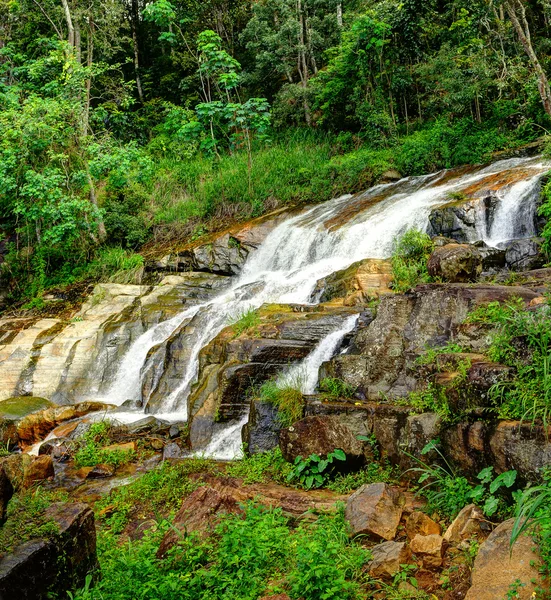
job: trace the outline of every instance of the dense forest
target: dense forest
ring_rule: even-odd
[[[89,279],[100,280],[139,266],[150,249],[197,238],[234,221],[255,217],[282,205],[322,201],[342,193],[363,190],[391,168],[405,176],[488,159],[495,151],[514,148],[544,135],[550,125],[551,93],[546,76],[551,56],[549,40],[551,6],[547,1],[453,0],[261,0],[152,1],[2,0],[0,7],[0,190],[3,275],[11,281],[10,296],[40,307],[42,294],[48,287]]]

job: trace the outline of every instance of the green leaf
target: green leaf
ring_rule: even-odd
[[[499,504],[499,500],[494,496],[490,496],[486,501],[484,505],[483,510],[484,514],[489,517],[493,515],[497,510]]]
[[[517,470],[510,470],[499,475],[490,485],[490,492],[494,493],[504,484],[508,489],[515,483],[517,475]]]
[[[336,449],[332,454],[332,456],[338,460],[343,461],[347,460],[346,459],[346,455],[344,451],[340,449]]]

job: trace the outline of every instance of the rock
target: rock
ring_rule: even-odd
[[[479,540],[484,539],[486,535],[480,524],[486,520],[481,509],[473,504],[464,507],[446,531],[443,537],[446,542],[458,545],[461,541],[475,537]]]
[[[487,222],[491,222],[499,199],[495,193],[487,193],[483,196],[478,198],[466,197],[458,198],[432,210],[429,216],[429,235],[434,236],[443,236],[461,242],[477,239],[477,223],[481,218]]]
[[[111,444],[105,447],[105,450],[109,451],[129,453],[131,452],[133,453],[137,452],[137,441],[129,441],[131,442]]]
[[[52,405],[50,401],[44,398],[28,396],[24,396],[20,397],[10,398],[0,402],[0,417],[8,419],[20,419],[32,413],[51,407]]]
[[[360,466],[364,461],[363,446],[349,427],[343,424],[338,417],[330,416],[321,417],[313,416],[298,421],[288,428],[280,430],[280,448],[286,460],[292,463],[299,456],[306,458],[313,454],[326,456],[336,449],[340,449],[344,451],[347,457],[346,468],[349,469],[353,466]]]
[[[527,238],[510,241],[506,244],[506,264],[508,268],[514,271],[527,271],[543,267],[546,261],[542,249],[543,239],[539,238]]]
[[[514,519],[509,519],[498,526],[481,546],[475,561],[472,573],[472,585],[464,600],[492,600],[510,597],[509,592],[514,584],[518,581],[523,585],[516,587],[515,599],[525,600],[535,597],[537,587],[548,588],[548,583],[544,582],[538,568],[542,563],[531,536],[521,535],[511,550],[510,542]]]
[[[402,569],[401,565],[410,563],[411,559],[411,554],[410,550],[405,542],[386,541],[371,548],[372,559],[368,564],[369,575],[376,579],[390,580]]]
[[[278,594],[276,595],[264,596],[259,600],[291,600],[290,597],[286,594]]]
[[[136,435],[144,433],[155,432],[162,428],[166,424],[153,416],[149,416],[129,424],[125,425],[125,429],[129,435]]]
[[[248,422],[243,429],[243,441],[246,445],[247,452],[252,455],[258,453],[269,451],[277,447],[279,443],[279,433],[281,426],[278,417],[279,412],[276,406],[269,402],[264,402],[259,399],[254,399],[251,403],[251,409]]]
[[[403,497],[398,490],[383,483],[376,483],[363,486],[350,496],[346,505],[346,518],[350,523],[354,535],[364,534],[388,540],[394,539],[403,511]]]
[[[184,532],[188,535],[195,532],[203,538],[211,535],[222,514],[243,512],[239,504],[246,499],[246,496],[233,488],[225,489],[216,489],[207,485],[198,488],[185,499],[173,522],[173,528],[166,534],[161,543],[157,555],[160,558],[164,557],[169,549],[177,543],[180,538],[180,532]]]
[[[424,536],[437,535],[441,535],[441,528],[439,524],[434,521],[424,513],[420,511],[414,511],[407,518],[405,526],[407,537],[411,540],[418,535]]]
[[[113,465],[105,464],[100,464],[93,467],[86,475],[86,479],[95,479],[106,478],[114,476],[116,471],[115,467]]]
[[[180,436],[180,428],[177,424],[173,424],[172,426],[171,424],[169,431],[169,436],[171,440]]]
[[[482,259],[477,249],[472,246],[456,244],[451,244],[435,249],[429,259],[427,268],[430,275],[434,277],[440,278],[451,283],[463,283],[476,281],[482,270]]]
[[[0,468],[0,525],[4,522],[6,515],[6,511],[9,500],[12,498],[14,492],[14,488],[9,478],[5,472],[3,468]]]
[[[482,241],[476,241],[473,245],[477,250],[482,260],[482,268],[483,272],[496,272],[506,267],[506,250],[489,246]]]
[[[178,444],[174,442],[172,442],[164,446],[163,453],[163,460],[172,459],[177,459],[182,458],[184,454],[182,450]]]
[[[435,569],[441,566],[443,561],[444,545],[444,538],[437,534],[421,535],[417,534],[412,540],[410,546],[411,552],[421,557],[423,568],[430,569]]]
[[[60,439],[48,440],[41,444],[38,452],[39,456],[44,455],[48,455],[58,462],[65,462],[71,458],[71,449],[68,443],[68,440],[62,438]]]
[[[93,512],[87,504],[56,504],[48,509],[47,516],[54,520],[59,527],[59,534],[50,539],[32,540],[15,548],[13,552],[0,558],[0,598],[7,600],[43,600],[51,591],[60,596],[69,590],[74,590],[84,586],[86,575],[93,572],[98,566],[96,552],[96,535]]]
[[[25,471],[23,487],[29,487],[36,482],[55,477],[55,475],[52,457],[47,455],[43,455],[35,457]]]

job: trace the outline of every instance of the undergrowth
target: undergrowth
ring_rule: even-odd
[[[264,483],[271,481],[278,483],[285,483],[288,475],[291,469],[291,465],[284,458],[279,447],[270,451],[253,454],[249,456],[245,455],[242,459],[230,462],[226,470],[227,474],[234,477],[242,478],[245,484]]]
[[[426,283],[431,280],[427,269],[428,260],[434,248],[433,243],[429,235],[423,232],[413,229],[407,231],[395,241],[392,257],[392,261],[393,281],[391,285],[394,290],[400,293],[405,292],[419,284]]]
[[[92,424],[88,431],[78,441],[78,448],[74,455],[74,462],[77,467],[94,467],[100,464],[106,464],[117,468],[130,462],[135,458],[135,452],[131,450],[113,449],[106,448],[111,442],[109,434],[111,424],[104,421],[96,423]]]
[[[261,401],[273,404],[278,410],[278,418],[279,422],[282,427],[287,427],[302,418],[304,405],[303,395],[300,387],[300,383],[293,381],[282,379],[281,381],[275,380],[270,380],[262,384],[258,390],[258,397]]]

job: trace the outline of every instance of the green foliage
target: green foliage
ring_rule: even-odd
[[[256,600],[264,595],[286,590],[293,599],[316,600],[320,598],[359,600],[359,587],[356,581],[361,575],[361,568],[369,558],[369,553],[350,540],[348,527],[342,508],[335,514],[320,517],[312,523],[305,522],[294,531],[280,509],[266,509],[250,503],[245,505],[243,515],[226,514],[221,516],[213,536],[203,541],[195,535],[182,535],[177,546],[162,561],[155,556],[161,540],[171,525],[166,521],[146,532],[142,540],[120,545],[117,537],[110,533],[100,533],[98,545],[102,576],[93,588],[89,585],[74,595],[74,600],[125,600],[136,597],[146,600]]]
[[[404,292],[421,283],[425,283],[430,281],[427,269],[427,265],[428,259],[433,250],[433,243],[428,235],[416,230],[409,230],[402,235],[396,242],[393,250],[392,259],[393,280],[392,287],[399,292]]]
[[[258,391],[258,396],[261,401],[270,403],[277,407],[278,411],[278,418],[282,427],[287,427],[302,418],[304,405],[303,395],[299,385],[296,382],[284,380],[280,381],[274,380],[269,380],[261,385]]]
[[[336,449],[324,458],[314,453],[305,459],[300,456],[296,457],[291,471],[287,477],[287,481],[298,485],[307,489],[319,488],[324,486],[334,476],[335,472],[336,461],[346,461],[346,454],[340,449]]]
[[[490,517],[496,514],[508,514],[508,496],[496,493],[514,486],[517,475],[517,471],[511,470],[494,477],[492,467],[485,468],[477,476],[478,481],[477,485],[472,485],[466,477],[457,475],[438,447],[438,441],[431,441],[422,449],[422,456],[431,452],[436,452],[442,464],[429,465],[421,460],[411,456],[420,466],[409,470],[420,475],[418,482],[419,488],[418,493],[427,498],[429,510],[438,512],[442,516],[452,519],[457,515],[462,508],[471,503],[481,506],[486,516]]]
[[[200,458],[191,458],[177,463],[164,462],[157,468],[143,475],[138,479],[127,485],[115,488],[94,506],[99,517],[114,534],[121,533],[133,515],[140,510],[146,511],[154,516],[175,511],[179,508],[185,496],[192,492],[199,486],[198,482],[189,478],[191,474],[201,472],[209,472],[213,466],[209,460]]]
[[[233,319],[231,324],[234,335],[234,337],[238,337],[244,333],[251,333],[261,322],[261,320],[257,310],[253,308],[249,308],[240,313],[237,317]]]
[[[540,553],[543,563],[542,571],[548,577],[551,572],[551,472],[547,469],[543,474],[543,484],[528,487],[518,498],[515,514],[515,521],[512,532],[511,541],[511,547],[522,534],[531,534],[538,543]]]
[[[132,461],[135,457],[135,453],[131,451],[104,448],[112,441],[109,436],[109,432],[111,425],[107,422],[102,421],[93,424],[78,442],[79,447],[74,455],[75,467],[93,467],[103,463],[117,468]]]
[[[514,375],[511,380],[498,382],[490,390],[490,396],[500,417],[512,419],[529,420],[533,423],[537,420],[547,425],[551,408],[551,307],[546,304],[533,311],[526,310],[524,304],[519,298],[506,304],[492,303],[477,308],[467,319],[471,322],[492,325],[494,329],[487,354],[490,359],[514,368]]]
[[[31,539],[55,537],[59,532],[59,527],[55,521],[46,515],[46,511],[53,503],[67,500],[67,494],[59,491],[52,492],[39,487],[34,489],[22,490],[12,497],[7,506],[6,520],[0,528],[0,556],[12,551],[14,547]]]
[[[538,210],[540,215],[545,218],[545,224],[540,236],[544,239],[543,249],[547,255],[547,257],[551,257],[551,181],[548,181],[544,187],[541,194],[541,202]],[[549,155],[549,142],[546,149],[546,154]]]
[[[253,454],[236,461],[232,461],[228,466],[226,470],[227,474],[234,477],[242,478],[245,484],[262,483],[266,483],[272,481],[279,483],[285,483],[291,469],[291,465],[283,458],[281,451],[279,447],[271,451]]]
[[[338,378],[323,378],[319,384],[319,389],[321,393],[325,398],[332,399],[353,398],[357,391],[355,387],[348,383]]]
[[[445,390],[441,386],[437,386],[433,383],[429,383],[426,388],[418,391],[411,392],[403,402],[411,407],[417,412],[421,414],[425,412],[433,412],[438,414],[442,417],[444,421],[449,421],[452,416],[460,416],[458,415],[453,415]]]

